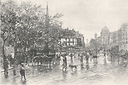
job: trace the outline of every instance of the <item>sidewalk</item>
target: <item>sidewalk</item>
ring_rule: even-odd
[[[26,74],[26,79],[30,78],[30,77],[35,77],[40,75],[40,73],[47,72],[48,70],[51,70],[49,68],[46,69],[45,66],[41,66],[41,67],[40,66],[36,66],[36,65],[35,66],[32,66],[32,64],[29,64],[29,66],[28,65],[25,65],[25,74]],[[4,69],[0,68],[0,83],[3,82],[2,84],[8,82],[6,80],[10,81],[10,80],[17,79],[20,80],[20,70],[19,67],[16,68],[16,75],[15,76],[13,75],[13,68],[12,67],[9,68],[9,70],[8,70],[8,78],[5,78],[5,76],[4,76]],[[56,68],[56,67],[55,67]],[[1,85],[1,84],[0,84]]]
[[[0,84],[2,82],[3,85],[3,84],[8,82],[14,79],[19,79],[20,80],[20,69],[18,67],[16,67],[16,75],[15,76],[13,75],[13,68],[11,67],[9,68],[9,70],[8,70],[8,78],[5,78],[5,76],[4,76],[4,69],[0,68],[0,70],[1,72],[0,72]],[[34,68],[32,68],[32,66],[26,67],[25,72],[26,73],[26,78],[30,77],[31,75],[34,75],[34,71],[33,70],[36,70]],[[1,85],[1,84],[0,85]]]
[[[30,65],[28,68],[27,66],[25,71],[26,75],[27,83],[34,82],[35,80],[39,80],[37,78],[41,77],[42,80],[43,76],[46,77],[47,76],[48,77],[54,73],[59,73],[57,72],[59,68],[58,67],[57,65],[54,70],[46,70],[44,67],[43,71],[38,71],[40,70],[36,68],[40,68],[38,66],[34,66],[34,67]],[[8,78],[5,78],[3,72],[0,72],[0,77],[1,75],[0,80],[0,85],[14,85],[14,83],[17,85],[22,85],[20,84],[24,82],[25,81],[21,81],[20,76],[19,68],[16,72],[17,75],[15,77],[13,74],[13,70],[11,70],[13,69],[9,70],[9,74]],[[58,71],[61,72],[61,71],[62,70]]]

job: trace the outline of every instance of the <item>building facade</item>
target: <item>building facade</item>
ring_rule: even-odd
[[[124,23],[124,24],[121,25],[123,26],[119,27],[121,28],[116,31],[112,32],[111,33],[107,27],[104,27],[101,31],[101,35],[100,36],[96,38],[96,41],[101,44],[104,49],[110,49],[114,47],[119,46],[119,50],[121,50],[128,51],[128,23]]]
[[[127,49],[128,51],[128,24],[126,23],[124,23],[124,25],[123,23],[121,27],[118,31],[118,41],[119,49],[122,50],[122,49],[126,51]]]
[[[111,32],[109,36],[110,36],[109,39],[109,46],[110,48],[115,46],[118,45],[118,31],[114,31],[116,32]]]
[[[109,41],[110,37],[110,33],[109,29],[105,26],[101,31],[101,36],[100,34],[101,38],[101,42],[103,49],[108,49],[109,47],[109,43],[110,39]]]
[[[61,40],[61,45],[64,47],[71,47],[69,46],[78,47],[83,47],[84,49],[85,45],[84,40],[84,36],[78,32],[77,33],[76,31],[74,36],[67,36],[63,38],[61,38],[60,42]]]

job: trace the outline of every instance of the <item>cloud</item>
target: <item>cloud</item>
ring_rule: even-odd
[[[35,3],[38,4],[42,5],[42,7],[45,7],[47,2],[49,3],[49,14],[53,15],[57,13],[62,13],[64,15],[61,19],[63,22],[63,26],[65,27],[74,28],[75,30],[79,30],[83,35],[84,33],[85,39],[89,39],[93,37],[95,33],[97,33],[99,34],[101,30],[104,26],[107,26],[110,31],[114,31],[120,28],[121,24],[128,22],[128,4],[127,6],[128,0],[22,0],[25,1],[32,1],[35,5]],[[18,1],[20,0],[16,0]]]

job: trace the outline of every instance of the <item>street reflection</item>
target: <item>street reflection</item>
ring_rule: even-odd
[[[20,82],[22,83],[20,84],[24,85],[27,85],[27,81],[25,80]]]
[[[96,67],[98,63],[97,61],[93,63],[93,66]]]
[[[86,70],[89,70],[89,63],[87,61],[85,68],[86,66]]]
[[[105,57],[104,60],[104,65],[107,65],[107,62]]]
[[[64,81],[65,80],[67,79],[67,73],[69,72],[65,71],[62,71],[62,75]]]
[[[16,76],[13,76],[12,84],[14,85],[18,85],[16,78]]]
[[[81,64],[81,70],[85,69],[84,68],[84,64],[82,62]]]

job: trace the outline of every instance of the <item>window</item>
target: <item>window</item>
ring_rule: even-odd
[[[71,46],[73,46],[73,43],[70,43]]]
[[[68,37],[67,40],[68,41],[69,41]]]

